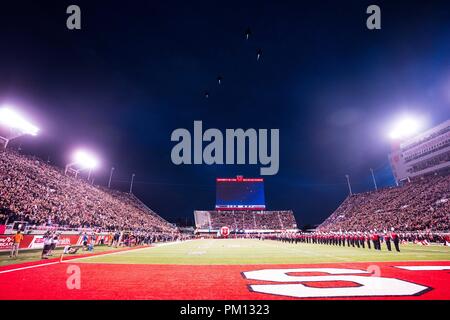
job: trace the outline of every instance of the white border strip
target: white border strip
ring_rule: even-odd
[[[79,260],[96,258],[102,256],[107,256],[112,255],[121,254],[129,252],[133,252],[141,250],[146,250],[151,248],[153,247],[146,247],[142,248],[138,248],[129,250],[122,250],[114,252],[101,254],[95,255],[90,255],[85,257],[75,258],[61,261],[63,262],[61,263],[69,263],[73,261],[77,261]]]
[[[450,266],[429,266],[423,265],[425,266],[394,266],[397,268],[412,271],[433,271],[446,270],[450,270]]]
[[[57,261],[39,264],[23,267],[11,269],[0,271],[0,274],[8,273],[18,271],[29,269],[46,266],[52,265],[60,263],[68,263],[79,260],[98,257],[98,256],[102,256],[118,254],[126,253],[132,251],[144,250],[154,248],[150,246],[149,247],[139,248],[129,250],[125,250],[114,252],[97,255],[88,256],[79,258],[75,258],[61,261]],[[171,245],[179,243],[183,243],[178,241],[176,242],[162,243],[157,245],[156,247],[163,246]],[[184,242],[191,241],[193,240],[186,240],[188,241],[184,241]]]
[[[0,274],[12,272],[17,271],[34,268],[51,265],[60,263],[58,262],[60,261],[54,261],[56,262],[52,262],[40,264],[24,267],[12,269],[0,271]]]

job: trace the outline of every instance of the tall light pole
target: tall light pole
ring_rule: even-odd
[[[373,169],[371,167],[370,169],[371,173],[375,189],[376,190],[378,190],[376,181]]]
[[[111,186],[111,182],[113,173],[115,169],[116,168],[112,167],[110,173],[109,181],[108,184],[108,188],[112,187]]]
[[[347,173],[345,176],[347,181],[349,192],[350,197],[352,195],[353,195],[350,182],[349,176]]]
[[[131,179],[130,189],[129,193],[132,194],[132,190],[134,181],[135,174],[133,172]]]

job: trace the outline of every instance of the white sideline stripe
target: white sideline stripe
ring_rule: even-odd
[[[129,250],[125,250],[109,253],[102,254],[96,255],[92,255],[84,257],[76,258],[65,260],[61,261],[64,263],[71,263],[69,262],[85,259],[89,259],[96,258],[102,256],[106,256],[111,255],[120,254],[138,251],[142,250],[146,250],[151,248],[153,247],[145,247],[143,248],[138,248]]]
[[[148,246],[150,247],[138,248],[129,250],[125,250],[114,252],[97,255],[93,255],[84,257],[77,258],[61,261],[64,263],[71,263],[69,262],[85,259],[90,259],[105,256],[134,252],[142,250],[146,250],[150,249],[154,247]],[[157,244],[155,247],[159,247],[164,246],[182,243],[183,242],[169,242],[167,243]],[[186,240],[188,241],[183,241],[185,242],[190,241],[192,240]]]
[[[56,262],[52,262],[40,264],[29,266],[12,269],[11,269],[0,271],[0,274],[9,273],[11,272],[24,270],[34,268],[40,267],[57,264],[61,262],[59,261],[54,261]],[[119,254],[128,252],[133,251],[143,250],[153,248],[151,247],[143,247],[145,248],[140,248],[115,252],[110,253],[102,254],[102,256],[108,255]],[[94,256],[90,256],[60,261],[63,263],[69,263],[76,260],[80,260],[84,259],[93,258],[100,256],[101,255],[92,255]],[[167,243],[163,243],[156,246],[174,245],[173,244],[181,243],[183,242],[171,242]],[[184,241],[184,242],[193,241],[191,240],[186,240],[188,241]]]
[[[396,268],[398,268],[411,271],[428,271],[445,270],[450,270],[450,266],[396,266]]]
[[[35,265],[24,267],[12,269],[0,271],[0,274],[12,272],[17,271],[34,268],[51,265],[60,263],[58,262],[60,261],[54,261],[56,262],[52,262]]]

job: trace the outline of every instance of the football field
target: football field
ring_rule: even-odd
[[[185,300],[200,299],[245,300],[276,299],[450,299],[450,248],[441,246],[402,245],[401,252],[389,251],[383,246],[382,251],[359,248],[298,243],[291,244],[268,240],[244,239],[207,239],[172,243],[164,243],[149,247],[100,252],[92,256],[70,256],[61,261],[57,259],[4,266],[0,267],[1,299],[168,299]]]
[[[388,251],[384,246],[382,251],[352,247],[344,247],[302,243],[292,244],[269,240],[243,239],[208,239],[202,240],[187,241],[182,243],[168,244],[163,244],[156,247],[124,252],[119,254],[105,255],[96,256],[82,259],[84,263],[157,264],[220,265],[265,264],[294,264],[342,262],[412,261],[421,260],[450,260],[450,247],[434,246],[402,245],[400,253],[393,251]]]

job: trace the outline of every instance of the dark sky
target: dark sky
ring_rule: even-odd
[[[260,208],[265,205],[265,201],[264,182],[254,182],[216,182],[216,205],[221,206],[234,207],[242,205],[249,206],[258,207]]]
[[[387,127],[400,114],[405,112],[422,116],[428,128],[450,117],[450,1],[307,1],[284,2],[244,1],[199,2],[193,1],[15,1],[3,2],[0,11],[0,102],[12,104],[32,118],[42,130],[40,136],[18,140],[25,152],[36,154],[60,166],[67,162],[74,148],[81,146],[95,150],[101,156],[102,166],[96,173],[96,183],[106,184],[110,166],[116,167],[113,186],[126,191],[131,174],[136,173],[135,193],[162,216],[172,221],[180,217],[192,218],[193,209],[213,209],[215,200],[215,178],[242,175],[254,178],[259,175],[259,165],[209,166],[205,165],[175,166],[170,159],[171,148],[170,133],[177,128],[192,129],[194,120],[202,120],[204,128],[280,128],[280,170],[276,176],[265,176],[267,209],[293,209],[300,225],[321,222],[343,201],[347,193],[344,174],[350,174],[354,191],[359,192],[372,189],[369,167],[373,167],[381,186],[393,183],[387,160],[390,144],[386,136]],[[370,31],[366,28],[366,7],[375,2],[382,8],[382,30]],[[82,31],[66,30],[66,7],[77,3],[82,9]],[[256,62],[256,48],[264,50],[261,60]],[[253,35],[246,41],[243,34],[248,26]],[[215,80],[220,73],[224,79],[220,87]],[[204,90],[211,92],[208,100],[203,97]]]

